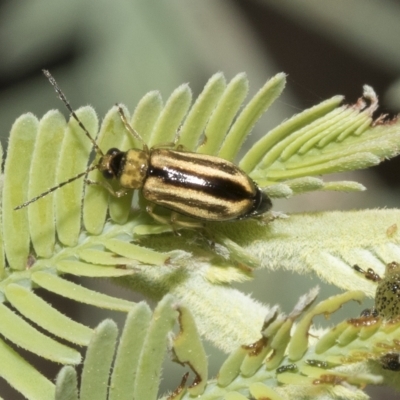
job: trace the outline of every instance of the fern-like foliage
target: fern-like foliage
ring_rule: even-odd
[[[192,315],[187,308],[174,302],[173,296],[167,295],[157,306],[153,315],[146,304],[140,303],[128,314],[121,338],[117,344],[117,329],[113,321],[103,321],[96,330],[89,345],[84,363],[81,385],[77,386],[78,378],[73,367],[64,367],[57,378],[56,387],[56,399],[78,399],[78,392],[83,399],[156,399],[161,375],[161,364],[168,345],[172,351],[176,361],[187,367],[188,372],[184,374],[180,386],[160,400],[190,399],[194,397],[205,399],[247,399],[326,398],[327,389],[333,387],[332,394],[335,398],[349,398],[366,399],[362,389],[366,384],[380,384],[384,379],[372,373],[363,364],[367,360],[378,361],[387,354],[399,350],[393,341],[399,335],[400,321],[385,321],[380,317],[362,317],[345,321],[334,327],[309,338],[311,324],[314,317],[321,314],[329,315],[350,300],[361,301],[365,295],[360,291],[347,292],[327,299],[312,307],[318,292],[317,288],[301,298],[289,315],[280,314],[278,307],[273,307],[266,317],[257,342],[239,347],[233,351],[220,368],[217,379],[207,381],[207,358]],[[170,338],[169,334],[175,323],[179,324],[179,332]],[[358,368],[348,368],[356,364]],[[114,351],[116,355],[113,364]]]
[[[295,389],[297,398],[313,395],[363,399],[362,385],[382,382],[379,373],[371,374],[366,360],[381,358],[378,344],[385,340],[391,350],[399,337],[396,322],[377,321],[367,335],[367,324],[343,322],[339,330],[312,332],[319,340],[305,342],[314,314],[328,314],[349,299],[361,300],[361,292],[349,292],[305,311],[314,300],[315,293],[303,299],[289,316],[285,316],[231,287],[229,283],[251,279],[254,267],[285,268],[302,272],[314,271],[324,279],[348,290],[358,289],[369,295],[374,294],[374,284],[352,268],[355,263],[383,274],[385,263],[400,261],[398,225],[400,219],[399,210],[369,210],[357,212],[302,214],[276,219],[266,226],[254,221],[207,224],[205,230],[179,230],[178,236],[169,225],[157,223],[145,211],[145,200],[132,194],[118,199],[98,185],[85,186],[81,178],[16,212],[15,207],[85,170],[91,156],[91,145],[74,119],[67,123],[59,111],[50,111],[40,121],[30,113],[20,116],[12,127],[4,170],[0,250],[1,335],[18,346],[58,363],[78,365],[82,357],[74,347],[60,343],[43,331],[69,342],[88,347],[79,393],[81,399],[120,399],[124,398],[155,399],[168,335],[178,316],[181,329],[172,346],[178,360],[192,367],[197,383],[191,388],[183,383],[169,399],[200,395],[203,399],[289,398]],[[378,100],[370,87],[365,87],[363,97],[354,105],[341,105],[342,97],[336,96],[289,119],[260,139],[238,163],[271,197],[285,197],[313,190],[365,190],[358,182],[325,182],[316,175],[368,167],[399,153],[400,133],[398,120],[372,119]],[[129,121],[150,147],[172,142],[179,130],[179,143],[189,150],[233,160],[251,129],[284,88],[285,74],[276,75],[242,108],[248,89],[246,75],[240,74],[227,83],[223,75],[219,73],[212,77],[194,103],[188,85],[182,85],[173,92],[164,105],[158,92],[150,92],[141,99]],[[0,352],[5,363],[0,369],[0,375],[29,399],[78,398],[77,377],[72,367],[64,367],[55,386],[24,360],[6,343],[2,341]],[[34,293],[37,286],[62,296],[98,307],[127,312],[128,316],[113,369],[110,374],[117,333],[112,321],[104,322],[95,331],[67,318]],[[114,146],[123,150],[142,146],[127,133],[115,106],[108,112],[100,127],[93,108],[83,106],[76,114],[94,136],[103,152]],[[105,277],[160,302],[153,315],[147,307],[90,290],[65,279],[65,274],[92,277]],[[216,382],[207,382],[205,357],[199,334],[230,354]],[[102,175],[96,170],[89,173],[89,180],[102,181]],[[292,324],[303,315],[296,329]],[[101,363],[101,371],[93,372]]]

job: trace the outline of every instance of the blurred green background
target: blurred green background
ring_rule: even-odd
[[[158,89],[164,99],[180,84],[188,82],[196,98],[210,75],[223,70],[228,81],[239,72],[246,72],[250,82],[249,98],[273,75],[281,71],[288,73],[288,85],[283,95],[257,125],[251,139],[255,140],[290,116],[336,94],[344,94],[348,102],[354,102],[362,95],[362,84],[370,84],[380,97],[381,112],[398,113],[400,106],[400,3],[394,0],[344,1],[314,0],[305,1],[293,0],[221,0],[115,1],[74,0],[59,2],[48,0],[4,1],[0,2],[0,137],[4,147],[12,123],[21,114],[30,111],[40,117],[50,109],[57,108],[68,114],[41,72],[44,67],[52,72],[74,108],[89,104],[96,109],[100,119],[115,102],[123,102],[132,111],[140,98],[150,90]],[[358,180],[368,187],[368,192],[351,194],[337,193],[312,194],[274,202],[274,209],[285,212],[398,206],[400,182],[398,176],[400,157],[368,171],[343,174],[339,178]],[[298,297],[310,287],[320,282],[307,276],[300,277],[289,272],[258,271],[256,281],[236,286],[266,303],[280,303],[285,311],[289,311]],[[62,301],[63,312],[94,326],[109,313],[93,313],[93,309]],[[183,368],[167,363],[162,391],[175,388],[184,372]],[[85,280],[82,284],[134,300],[140,297],[112,285]],[[221,362],[220,355],[210,346],[210,371],[215,374]],[[6,384],[0,380],[0,395],[5,399],[20,399]],[[374,387],[370,392],[374,399],[400,397],[388,391],[380,392]],[[44,362],[40,369],[53,378],[59,367]],[[338,291],[323,284],[321,298]],[[116,319],[123,323],[123,315],[115,315]],[[56,298],[47,296],[48,301],[59,302]],[[355,307],[353,313],[358,313],[362,307]],[[32,362],[39,362],[34,356]]]

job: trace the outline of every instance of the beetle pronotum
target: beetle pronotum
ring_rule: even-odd
[[[109,191],[114,196],[121,197],[131,190],[137,189],[142,190],[143,196],[152,204],[147,210],[156,219],[165,222],[163,218],[153,214],[153,205],[160,205],[180,214],[204,221],[220,221],[239,220],[259,216],[267,212],[272,206],[271,200],[252,180],[249,176],[234,164],[218,157],[185,151],[179,145],[176,149],[156,148],[149,149],[140,136],[128,123],[121,107],[119,107],[119,112],[126,129],[135,137],[143,143],[143,148],[124,151],[115,148],[111,148],[104,154],[83,124],[76,115],[65,96],[50,73],[44,69],[45,74],[61,99],[100,155],[99,162],[90,166],[87,170],[48,190],[15,208],[17,210],[27,206],[59,188],[83,176],[95,169],[100,170],[106,179],[118,179],[121,188],[115,192],[110,183],[85,180],[89,184],[99,184]]]

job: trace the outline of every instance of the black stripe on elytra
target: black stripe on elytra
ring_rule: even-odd
[[[205,159],[201,157],[193,157],[193,153],[187,152],[189,153],[168,150],[164,150],[165,153],[170,154],[173,159],[186,163],[194,165],[199,165],[219,170],[231,175],[236,175],[241,172],[239,168],[232,164],[220,158],[216,158],[216,162],[209,159]],[[162,155],[163,150],[159,150]]]
[[[190,189],[205,193],[220,199],[233,202],[238,200],[251,199],[256,195],[250,192],[243,186],[239,183],[225,178],[213,177],[192,174],[186,171],[180,170],[176,168],[171,169],[166,167],[160,168],[156,168],[153,166],[148,169],[148,177],[155,177],[161,179],[164,184],[184,189]],[[197,180],[201,180],[198,182],[194,182]]]
[[[194,208],[205,210],[216,215],[226,215],[226,213],[229,213],[230,209],[229,207],[219,204],[210,204],[209,202],[197,199],[187,199],[171,194],[163,194],[162,201],[158,201],[159,204],[163,204],[167,207],[174,208],[178,210],[183,213],[186,213],[185,210],[180,208],[179,204],[185,205]],[[173,204],[167,204],[171,202]],[[191,213],[187,215],[192,215]]]

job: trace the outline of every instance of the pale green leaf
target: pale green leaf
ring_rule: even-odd
[[[236,350],[232,351],[223,364],[220,369],[217,378],[217,382],[220,387],[226,387],[239,375],[241,366],[245,358],[248,353],[247,349],[243,346],[236,349]]]
[[[274,400],[284,400],[284,398],[279,395],[271,388],[260,382],[254,382],[249,387],[251,395],[257,400],[267,399]]]
[[[153,128],[159,118],[164,106],[160,93],[157,91],[153,91],[144,95],[135,108],[131,121],[132,126],[141,136],[145,143],[149,143],[150,136],[153,130]],[[133,138],[133,147],[141,148],[142,144],[137,139]],[[124,146],[123,149],[128,149],[129,147]],[[124,143],[129,143],[126,139]]]
[[[200,153],[205,154],[217,155],[224,138],[228,131],[240,107],[248,92],[248,81],[245,74],[238,74],[228,84],[223,94],[220,98],[208,123],[205,132],[205,136],[204,143],[196,150]]]
[[[335,96],[330,99],[324,101],[319,104],[292,117],[275,128],[257,142],[251,148],[242,159],[239,164],[240,168],[248,173],[255,169],[255,168],[261,161],[266,154],[273,159],[275,159],[279,156],[280,149],[274,149],[274,146],[297,131],[307,126],[337,108],[343,99],[343,96]]]
[[[40,373],[13,349],[7,345],[4,341],[0,339],[0,357],[1,361],[0,366],[0,376],[29,400],[54,400],[55,388],[53,383]]]
[[[153,128],[148,144],[149,147],[160,144],[164,144],[173,143],[174,140],[179,127],[188,111],[192,100],[192,94],[188,84],[183,84],[174,91],[168,99]]]
[[[89,263],[100,265],[108,265],[112,266],[119,265],[125,265],[133,262],[129,258],[117,256],[115,253],[110,252],[106,252],[103,250],[99,250],[91,248],[80,248],[77,253],[80,259]]]
[[[229,392],[222,398],[225,400],[248,400],[248,397],[241,394],[237,392]]]
[[[58,238],[63,245],[72,246],[77,244],[79,235],[81,228],[81,205],[83,193],[83,179],[77,179],[77,180],[57,190],[55,194],[56,225]],[[91,148],[91,143],[82,131],[75,120],[71,119],[68,124],[68,126],[61,149],[56,175],[57,182],[63,182],[86,170],[88,158]],[[97,132],[98,128],[98,121],[97,116],[92,108],[88,107],[83,107],[75,112],[89,132]]]
[[[39,195],[56,185],[56,170],[63,138],[67,128],[67,124],[62,114],[58,111],[53,110],[45,114],[39,123],[38,132],[32,157],[27,198],[30,199]],[[41,257],[50,257],[54,251],[55,241],[55,214],[53,204],[53,193],[32,204],[27,208],[28,212],[31,240],[37,255]]]
[[[73,300],[103,308],[119,311],[128,312],[135,306],[135,303],[109,296],[83,287],[77,284],[68,281],[52,274],[44,272],[35,272],[32,276],[32,281],[38,285],[52,292]]]
[[[236,156],[239,149],[242,145],[246,137],[254,126],[257,121],[282,92],[286,82],[286,78],[285,74],[281,73],[275,76],[266,83],[251,100],[242,111],[230,129],[218,153],[219,157],[232,161],[233,161]]]
[[[400,234],[396,228],[391,232],[390,227],[395,225],[400,226],[400,212],[396,209],[386,209],[384,210],[369,210],[313,213],[292,215],[288,218],[279,218],[273,221],[272,225],[273,229],[252,226],[251,230],[247,222],[242,224],[242,230],[233,230],[229,232],[230,238],[260,260],[261,267],[271,269],[282,268],[301,273],[314,272],[321,278],[344,289],[351,290],[361,290],[369,296],[375,296],[375,286],[373,282],[367,280],[352,268],[356,264],[365,269],[371,268],[381,275],[384,274],[386,264],[395,260],[400,260]]]
[[[116,324],[111,320],[105,320],[96,327],[91,343],[87,350],[82,373],[82,378],[80,394],[80,400],[106,400],[107,398],[109,379],[109,373],[114,354],[118,332]]]
[[[158,387],[161,376],[161,366],[166,352],[167,336],[171,330],[177,318],[177,312],[173,307],[174,300],[171,295],[166,295],[158,305],[155,310],[148,331],[148,333],[144,342],[137,369],[137,373],[134,387],[133,398],[153,400],[157,399]]]
[[[87,232],[94,234],[100,234],[103,229],[106,220],[108,207],[109,192],[99,185],[86,185],[85,191],[83,211],[83,223]],[[118,113],[117,107],[113,107],[108,112],[104,118],[98,135],[97,142],[104,154],[108,149],[120,146],[126,134],[124,126]],[[103,180],[100,170],[93,170],[88,175],[88,179],[97,182]],[[128,111],[124,108],[125,115],[129,118]],[[99,161],[100,153],[96,158],[97,163]],[[98,131],[92,131],[94,136]],[[89,141],[84,136],[83,140]]]
[[[183,145],[185,149],[192,151],[196,149],[198,142],[206,127],[209,119],[217,104],[226,89],[226,83],[224,75],[219,72],[212,76],[207,83],[199,96],[191,108],[179,132],[179,144]]]
[[[64,366],[61,370],[57,376],[56,383],[56,387],[55,400],[79,400],[77,384],[78,384],[77,375],[75,369],[70,366]]]
[[[162,254],[140,246],[129,243],[124,242],[116,239],[106,239],[100,241],[106,248],[124,257],[150,264],[158,265],[162,265],[168,260],[169,256],[168,254]]]
[[[131,400],[137,376],[137,368],[139,361],[141,352],[149,327],[151,319],[151,311],[148,305],[144,303],[139,303],[127,316],[124,328],[120,339],[113,369],[110,384],[109,400]]]
[[[68,341],[82,345],[87,345],[93,333],[91,329],[81,324],[76,322],[65,316],[32,292],[20,285],[11,284],[6,287],[5,293],[8,301],[23,315],[51,333]]]
[[[78,364],[81,360],[80,354],[75,350],[57,342],[49,337],[46,336],[34,328],[4,305],[0,303],[0,319],[2,322],[0,325],[0,334],[17,345],[29,351],[42,357],[56,362],[68,364]]]
[[[69,260],[65,260],[57,262],[57,271],[62,273],[66,273],[78,276],[103,277],[118,277],[130,275],[134,275],[135,271],[131,269],[119,268],[113,268],[116,266],[100,265],[94,265],[77,261]]]
[[[28,209],[14,211],[14,208],[27,201],[29,177],[29,169],[39,123],[36,117],[29,113],[18,118],[11,129],[10,138],[7,150],[7,157],[4,169],[4,181],[2,193],[2,216],[4,248],[7,255],[8,264],[14,269],[21,270],[25,269],[29,253],[30,239],[29,240]]]
[[[239,344],[248,344],[256,341],[259,337],[259,330],[268,311],[267,307],[255,301],[251,298],[243,293],[231,287],[223,285],[216,285],[206,281],[201,275],[204,271],[205,266],[197,265],[199,275],[193,274],[179,285],[172,286],[169,291],[184,303],[188,307],[195,318],[198,329],[201,335],[210,340],[220,348],[228,352],[233,351]],[[237,319],[240,319],[241,323],[237,324]]]

